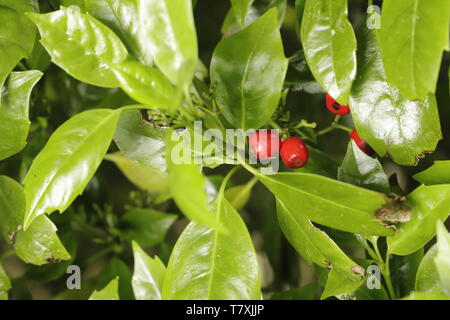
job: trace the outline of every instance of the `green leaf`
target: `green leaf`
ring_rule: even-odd
[[[425,185],[444,184],[450,184],[450,161],[435,161],[434,165],[425,170],[414,175],[413,178],[418,181]]]
[[[133,300],[135,299],[131,282],[132,278],[132,273],[130,269],[126,263],[115,255],[112,258],[99,274],[96,276],[97,288],[101,288],[105,286],[112,280],[116,278],[120,279],[119,280],[118,287],[119,298],[122,300]]]
[[[257,173],[258,178],[289,210],[294,211],[301,210],[307,218],[319,224],[340,230],[369,235],[379,235],[388,236],[393,234],[394,232],[391,228],[375,218],[375,214],[378,209],[386,203],[384,195],[348,184],[314,174],[296,172],[282,173],[271,175],[264,175]]]
[[[310,220],[306,218],[303,212],[300,208],[296,210],[288,209],[281,200],[277,200],[277,208],[278,220],[285,236],[294,247],[309,264],[313,262],[322,267],[334,270],[340,273],[351,282],[361,280],[364,275],[364,269],[351,260],[336,244],[327,234],[312,224]]]
[[[130,160],[119,153],[114,153],[105,155],[105,159],[114,162],[130,182],[131,182],[139,188],[147,191],[151,193],[160,194],[166,193],[169,187],[168,182],[168,177],[167,173],[161,171],[138,163],[135,161]]]
[[[51,58],[50,56],[40,42],[40,38],[36,37],[34,45],[33,50],[29,57],[26,61],[26,64],[30,69],[44,71],[51,65]]]
[[[295,0],[295,11],[296,15],[297,27],[298,35],[300,39],[300,42],[302,42],[301,35],[301,29],[304,13],[305,8],[306,4],[306,0]]]
[[[53,281],[60,279],[62,277],[67,278],[67,271],[68,267],[74,264],[74,261],[77,255],[78,249],[77,235],[73,232],[62,232],[61,235],[61,241],[71,258],[57,263],[51,263],[46,265],[40,266],[33,266],[28,269],[26,273],[25,277],[38,283],[39,284],[47,284]]]
[[[17,256],[25,262],[40,266],[41,265],[51,262],[58,262],[64,260],[69,260],[71,257],[56,234],[57,228],[46,215],[36,217],[25,231],[23,230],[18,231],[14,242],[14,246]]]
[[[44,148],[35,159],[24,181],[27,206],[23,228],[27,229],[35,218],[45,213],[49,214],[56,210],[63,212],[84,189],[100,164],[109,146],[121,112],[107,109],[98,109],[84,112],[75,116],[66,122],[54,132]]]
[[[450,204],[450,185],[444,185],[426,186],[422,185],[407,196],[405,204],[411,208],[412,212],[410,221],[400,224],[394,236],[387,239],[389,252],[398,255],[407,255],[413,253],[423,246],[434,237],[436,230],[436,222],[440,220],[443,221],[448,217]]]
[[[136,242],[132,242],[134,257],[134,271],[132,279],[133,290],[137,300],[161,300],[162,295],[162,291],[166,270],[165,266],[156,255],[152,260]]]
[[[348,146],[346,155],[338,171],[338,180],[383,193],[389,193],[390,190],[388,178],[383,169],[379,161],[367,155],[359,149],[353,140],[351,140]]]
[[[77,6],[83,11],[85,11],[85,1],[87,0],[59,0],[59,3],[62,5],[67,7],[72,6]]]
[[[254,0],[252,4],[248,9],[246,14],[241,25],[241,19],[235,15],[235,11],[233,7],[229,10],[222,25],[221,31],[225,37],[240,31],[245,27],[249,25],[272,8],[276,8],[278,13],[277,18],[279,29],[282,25],[284,20],[287,6],[287,0]]]
[[[157,69],[149,66],[145,66],[133,60],[117,64],[112,67],[117,78],[120,83],[123,90],[131,97],[142,104],[152,108],[169,109],[175,109],[179,103],[180,97],[166,77]]]
[[[423,101],[410,101],[401,95],[398,89],[386,80],[386,76],[378,44],[377,32],[366,28],[362,28],[363,32],[359,40],[360,45],[358,59],[358,74],[352,89],[350,101],[350,106],[354,122],[359,135],[381,156],[390,155],[395,162],[404,165],[411,165],[416,163],[423,154],[434,150],[438,142],[442,137],[436,101],[434,96],[430,95]]]
[[[418,270],[420,264],[422,260],[424,255],[423,248],[421,248],[413,253],[406,256],[399,256],[391,255],[390,267],[392,280],[397,290],[397,296],[403,297],[410,294],[415,288],[415,283]]]
[[[278,104],[288,62],[284,55],[283,45],[276,21],[277,13],[276,9],[271,9],[265,14],[245,29],[220,41],[214,52],[211,63],[211,81],[216,86],[215,91],[217,102],[224,107],[224,117],[234,126],[243,130],[260,128],[270,119]]]
[[[160,243],[164,240],[168,230],[178,217],[176,215],[159,212],[151,209],[133,209],[126,213],[121,217],[121,221],[124,225],[121,229],[121,235],[125,241],[135,241],[144,247],[150,247]]]
[[[23,191],[23,187],[16,181],[6,176],[0,176],[0,232],[8,243],[11,243],[17,230],[22,223],[25,212],[25,195]]]
[[[42,265],[51,262],[57,262],[63,260],[69,260],[70,256],[59,239],[56,233],[57,229],[53,223],[45,216],[38,217],[26,231],[22,230],[23,217],[25,213],[26,203],[23,187],[17,181],[5,176],[0,176],[0,222],[0,232],[8,243],[12,244],[18,257],[27,263],[38,265]]]
[[[307,285],[306,285],[299,288],[292,289],[275,293],[270,299],[271,300],[314,300],[317,288],[317,287],[316,283],[312,283]]]
[[[435,258],[437,254],[438,250],[437,246],[435,244],[425,255],[420,264],[417,272],[415,286],[415,291],[425,292],[429,292],[440,291],[441,286],[435,262]]]
[[[323,152],[319,150],[314,148],[308,147],[309,155],[309,159],[305,166],[299,169],[294,170],[297,172],[311,173],[328,177],[334,179],[337,177],[338,165],[336,161]]]
[[[284,84],[285,87],[289,87],[291,91],[296,92],[303,91],[310,94],[315,94],[324,93],[324,90],[321,86],[315,79],[308,66],[305,58],[303,50],[299,50],[301,51],[296,52],[294,57],[289,58],[289,65],[286,77]]]
[[[0,160],[10,157],[20,151],[25,147],[30,125],[29,116],[29,103],[31,91],[42,75],[41,71],[27,71],[25,72],[15,72],[11,73],[4,86],[1,90],[0,103],[0,124],[1,128],[0,135]]]
[[[144,18],[140,14],[141,6],[144,6],[147,1],[140,5],[141,1],[133,0],[85,0],[86,10],[93,16],[99,20],[115,32],[121,39],[131,54],[135,56],[139,61],[145,65],[151,66],[153,60],[151,46],[146,35],[149,30],[144,29],[147,25],[140,19]]]
[[[76,79],[94,85],[102,87],[119,87],[120,83],[117,79],[111,67],[126,60],[128,55],[127,51],[119,38],[109,29],[90,15],[82,13],[74,7],[66,8],[62,7],[61,10],[45,14],[28,13],[28,17],[38,26],[41,36],[41,42],[52,58],[52,61]]]
[[[119,296],[118,291],[119,281],[118,277],[117,277],[107,284],[103,289],[98,291],[94,291],[90,297],[89,300],[119,300]]]
[[[387,78],[408,100],[424,100],[430,92],[434,94],[439,73],[443,50],[449,48],[450,4],[449,0],[436,0],[431,2],[426,0],[385,0],[383,4],[381,20],[382,28],[380,33],[384,64],[386,69]]]
[[[114,139],[122,154],[131,160],[137,161],[140,164],[159,170],[163,172],[167,171],[167,167],[165,157],[165,129],[157,127],[143,119],[141,113],[137,110],[130,110],[122,113],[115,132]]]
[[[149,0],[147,1],[140,1],[139,11],[140,19],[143,23],[145,31],[144,40],[149,42],[149,46],[156,65],[169,79],[174,84],[184,89],[189,85],[194,75],[198,59],[197,39],[193,17],[192,0]]]
[[[0,52],[2,52],[2,58],[0,62],[0,89],[3,85],[5,80],[8,75],[22,58],[26,58],[31,54],[36,34],[36,29],[32,22],[24,15],[25,12],[34,11],[38,11],[38,4],[36,0],[0,0],[0,21],[4,22],[0,26]]]
[[[11,288],[11,283],[0,261],[0,300],[6,300],[8,299],[8,295],[7,290],[8,292]]]
[[[200,169],[200,166],[193,161],[195,160],[190,154],[185,161],[181,158],[178,152],[180,147],[183,147],[184,143],[180,141],[176,141],[175,137],[181,138],[174,130],[169,134],[166,141],[167,155],[166,159],[168,164],[169,176],[169,184],[170,192],[177,205],[186,216],[191,220],[210,226],[216,226],[216,221],[209,207],[206,191],[206,180]],[[185,149],[183,153],[187,151]]]
[[[329,297],[335,296],[343,300],[348,299],[349,295],[353,294],[363,283],[364,279],[362,278],[358,280],[349,281],[349,279],[333,268],[328,274],[326,285],[323,292],[322,291],[321,299],[325,299]]]
[[[434,260],[436,267],[437,273],[438,273],[442,289],[442,290],[446,295],[450,296],[450,234],[443,223],[439,221],[437,224],[437,244],[436,242],[437,252]]]
[[[260,278],[256,254],[247,228],[239,215],[225,198],[222,190],[216,201],[216,217],[219,228],[212,228],[192,222],[188,225],[179,238],[173,250],[168,266],[163,289],[163,299],[170,299],[177,300],[182,299],[189,300],[194,299],[209,300],[257,300],[261,299],[260,286]]]
[[[341,104],[347,104],[352,83],[356,75],[356,41],[352,26],[349,21],[347,15],[347,0],[307,0],[304,10],[301,31],[301,37],[304,49],[306,59],[314,76],[324,89]]]
[[[242,210],[245,207],[249,200],[254,186],[258,180],[255,178],[250,180],[247,184],[235,186],[229,188],[225,190],[225,197],[230,203],[236,211]]]
[[[250,7],[254,0],[231,0],[232,8],[233,11],[235,15],[241,26],[244,26],[247,13]]]
[[[402,299],[403,300],[450,300],[450,297],[439,293],[429,293],[417,292],[417,291],[410,294],[410,295]]]

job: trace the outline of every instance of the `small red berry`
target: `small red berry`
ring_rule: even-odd
[[[287,167],[292,168],[300,168],[304,166],[308,162],[309,156],[308,150],[306,144],[300,139],[296,137],[290,137],[283,142],[281,146],[280,153],[283,162]]]
[[[258,130],[252,134],[249,138],[249,144],[250,148],[254,155],[256,155],[258,159],[263,160],[267,160],[271,158],[278,153],[281,145],[281,140],[277,132],[272,130]]]
[[[326,96],[326,105],[329,111],[333,113],[333,114],[342,115],[342,116],[348,114],[350,111],[349,107],[347,105],[343,105],[339,104],[336,100],[327,93]]]
[[[359,136],[355,128],[354,130],[350,133],[350,138],[354,140],[358,147],[365,153],[370,156],[374,156],[375,154],[375,152],[367,142],[361,138]]]

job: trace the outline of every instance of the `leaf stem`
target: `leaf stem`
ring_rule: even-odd
[[[384,270],[383,274],[385,279],[389,294],[391,297],[391,299],[397,299],[396,296],[396,295],[392,282],[390,274],[390,267],[389,265],[390,255],[388,251],[386,254],[386,260],[384,264]]]

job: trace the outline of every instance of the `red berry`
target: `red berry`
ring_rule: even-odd
[[[327,93],[326,96],[326,105],[329,111],[333,113],[333,114],[342,115],[342,116],[348,114],[350,111],[349,107],[347,105],[343,105],[339,104],[336,100]]]
[[[361,138],[359,136],[355,128],[354,130],[350,133],[350,138],[354,140],[358,147],[365,153],[370,156],[374,156],[375,154],[375,152],[367,142]]]
[[[254,155],[256,155],[258,159],[263,160],[267,160],[271,158],[278,153],[281,145],[281,140],[277,132],[272,130],[258,130],[252,134],[249,138],[249,144],[250,148]]]
[[[287,167],[292,168],[300,168],[304,166],[308,162],[309,156],[308,150],[306,144],[300,139],[296,137],[290,137],[283,142],[281,146],[280,153],[283,162]]]

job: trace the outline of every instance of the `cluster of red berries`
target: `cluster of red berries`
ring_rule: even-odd
[[[340,104],[332,97],[327,93],[326,96],[326,105],[328,110],[334,114],[340,115],[342,116],[348,114],[350,111],[349,106]],[[350,138],[354,141],[361,150],[368,155],[371,156],[375,155],[375,152],[366,141],[360,138],[355,128],[353,130],[350,134]]]
[[[280,136],[275,131],[257,131],[249,137],[249,145],[252,152],[261,160],[267,160],[273,157],[279,152],[282,160],[285,165],[290,168],[300,168],[307,164],[309,157],[308,150],[306,144],[300,139],[296,137],[292,137],[285,139],[282,143]],[[271,148],[276,145],[275,149]]]
[[[282,142],[280,137],[275,131],[258,130],[249,137],[249,145],[252,152],[256,155],[258,159],[265,161],[273,157],[279,152],[283,162],[287,167],[296,169],[304,166],[308,162],[309,156],[307,147],[303,140],[302,140],[297,137],[289,137]],[[343,116],[350,112],[349,106],[340,104],[328,94],[326,94],[326,105],[329,111],[335,114]],[[372,157],[375,153],[374,151],[366,141],[360,138],[356,130],[354,128],[350,135],[350,137],[362,151]]]

